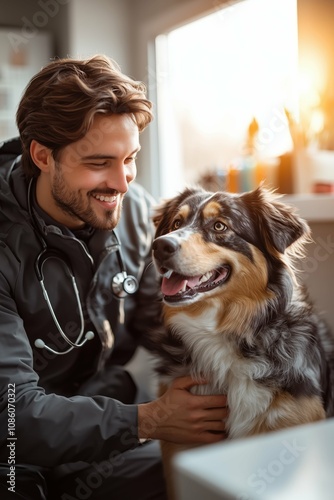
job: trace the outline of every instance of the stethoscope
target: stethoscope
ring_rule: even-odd
[[[28,185],[28,211],[36,234],[43,248],[36,258],[34,266],[36,275],[42,289],[43,295],[51,315],[59,333],[70,347],[64,351],[57,351],[49,346],[41,339],[36,339],[34,344],[38,348],[43,349],[43,348],[56,355],[64,355],[76,348],[82,347],[86,342],[93,339],[95,335],[92,331],[87,331],[84,335],[84,330],[85,322],[79,292],[73,270],[68,258],[64,253],[57,249],[51,249],[47,247],[47,244],[39,228],[33,208],[32,198],[35,182],[33,178]],[[56,259],[60,261],[71,281],[80,319],[80,330],[77,338],[75,342],[71,341],[63,330],[58,320],[46,289],[43,269],[46,263],[49,259]],[[138,289],[138,281],[133,275],[127,275],[120,248],[120,243],[117,234],[113,232],[118,247],[116,251],[117,258],[120,271],[113,276],[111,285],[113,294],[117,297],[123,299],[129,294],[134,294]]]

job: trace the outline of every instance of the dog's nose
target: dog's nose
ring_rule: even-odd
[[[177,252],[180,247],[179,242],[174,238],[166,236],[161,236],[154,240],[152,248],[153,248],[155,258],[160,261],[164,261],[173,256]]]

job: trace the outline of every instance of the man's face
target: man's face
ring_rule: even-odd
[[[123,198],[128,189],[129,184],[133,181],[136,175],[136,156],[140,148],[138,127],[128,114],[107,116],[99,115],[95,118],[93,124],[84,138],[65,147],[61,152],[57,161],[49,158],[50,167],[46,172],[42,170],[37,182],[37,201],[44,210],[56,220],[72,229],[79,228],[87,224],[97,228],[109,230],[116,226],[120,217]]]

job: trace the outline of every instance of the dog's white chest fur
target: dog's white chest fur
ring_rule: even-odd
[[[227,424],[230,437],[240,437],[246,434],[256,416],[266,411],[272,399],[272,392],[267,388],[254,380],[254,378],[261,378],[261,374],[265,372],[265,363],[243,357],[237,349],[237,345],[223,333],[218,331],[216,324],[216,310],[209,309],[206,314],[194,317],[181,313],[174,315],[172,328],[177,331],[177,336],[181,338],[192,358],[190,373],[193,377],[202,378],[210,382],[206,385],[199,385],[194,387],[192,392],[199,394],[226,394],[228,399],[229,413]],[[189,365],[184,372],[179,374],[189,374]]]

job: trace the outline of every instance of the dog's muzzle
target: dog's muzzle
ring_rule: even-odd
[[[170,258],[174,257],[176,253],[177,253],[181,246],[179,242],[175,237],[165,236],[161,236],[154,240],[152,247],[155,261],[162,266],[166,266]]]
[[[171,303],[185,302],[194,300],[201,293],[210,291],[226,282],[230,276],[231,270],[229,265],[224,264],[218,268],[209,270],[201,274],[191,274],[185,269],[181,274],[179,270],[177,271],[175,266],[179,252],[181,248],[181,244],[176,237],[167,236],[159,236],[153,243],[153,257],[157,268],[162,277],[161,289],[165,301]]]

